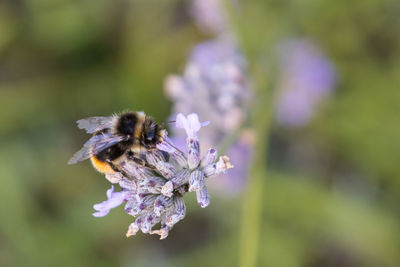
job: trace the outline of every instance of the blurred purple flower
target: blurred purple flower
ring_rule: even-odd
[[[229,176],[225,174],[222,175],[217,179],[210,181],[210,187],[217,189],[222,193],[228,196],[234,196],[241,192],[247,180],[249,169],[250,164],[252,159],[253,151],[253,146],[255,139],[254,132],[251,130],[244,130],[234,144],[229,148],[228,153],[230,157],[230,161],[235,167],[229,174]]]
[[[305,40],[297,40],[283,43],[280,48],[280,59],[281,63],[280,70],[281,74],[278,84],[279,91],[277,100],[276,117],[279,123],[286,126],[302,126],[308,123],[313,115],[318,104],[333,90],[335,82],[335,71],[332,64],[312,42]]]
[[[98,212],[94,212],[93,215],[95,217],[103,217],[107,215],[111,209],[117,207],[122,204],[129,193],[130,192],[124,191],[118,192],[114,192],[114,186],[112,185],[110,189],[107,190],[107,200],[100,203],[94,205],[93,208]]]
[[[246,73],[247,63],[237,46],[234,35],[230,30],[222,4],[221,0],[192,0],[191,14],[199,28],[206,33],[215,34],[215,39],[198,44],[193,48],[183,75],[170,75],[165,82],[166,93],[173,102],[173,115],[180,113],[196,113],[203,117],[207,118],[214,123],[199,133],[203,146],[208,147],[221,146],[228,137],[239,131],[247,117],[247,110],[251,96],[250,83]],[[177,130],[172,130],[171,138],[179,148],[185,143],[185,136]],[[243,166],[247,170],[247,160],[242,158],[242,160],[237,160],[238,170]],[[226,181],[227,185],[219,187],[222,191],[228,190],[230,181]],[[242,171],[240,175],[244,182],[246,173]],[[205,197],[207,194],[199,194]]]
[[[204,147],[213,147],[221,145],[228,136],[239,130],[247,115],[247,109],[250,98],[249,82],[246,75],[246,63],[231,39],[223,39],[201,43],[194,47],[183,76],[169,76],[166,81],[165,88],[167,93],[174,103],[173,108],[174,113],[197,113],[202,117],[208,117],[213,123],[198,133]],[[238,140],[229,151],[235,156],[235,169],[231,172],[230,179],[224,178],[220,181],[211,181],[212,186],[229,195],[233,195],[241,191],[246,179],[248,165],[250,161],[253,142]],[[182,131],[173,128],[171,138],[178,147],[183,147],[185,136]]]
[[[231,40],[222,38],[217,40],[202,43],[194,47],[185,70],[183,76],[171,75],[166,79],[165,86],[167,94],[174,102],[173,113],[189,113],[193,112],[197,113],[202,117],[207,117],[214,123],[199,134],[203,142],[208,146],[219,145],[225,137],[238,129],[246,118],[246,109],[250,97],[249,82],[246,76],[246,62],[234,44]],[[182,134],[176,131],[171,132],[175,139],[182,138]]]
[[[197,25],[203,32],[213,34],[218,34],[226,30],[225,14],[221,8],[221,4],[222,4],[220,0],[193,0],[191,8],[190,13],[194,19]]]

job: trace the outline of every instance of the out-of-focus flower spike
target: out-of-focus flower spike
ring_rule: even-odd
[[[246,73],[246,63],[244,58],[237,47],[235,41],[225,35],[214,40],[198,44],[193,48],[190,59],[182,76],[175,76],[166,80],[165,87],[166,92],[174,102],[174,110],[175,114],[196,112],[200,117],[209,119],[213,123],[199,134],[202,146],[209,147],[219,145],[226,136],[239,129],[247,116],[246,108],[248,107],[251,94],[250,83]],[[173,134],[175,140],[184,138],[180,131],[173,130]],[[188,125],[184,124],[177,124],[177,127],[184,127]],[[190,131],[188,136],[191,137]]]
[[[207,207],[210,203],[210,199],[209,192],[206,186],[203,186],[202,188],[196,191],[196,195],[198,204],[203,208]]]
[[[189,178],[189,191],[191,192],[199,190],[204,187],[205,183],[205,176],[203,172],[198,170],[196,170],[192,172]]]
[[[166,79],[165,80],[165,87],[170,98],[175,99],[179,98],[181,95],[185,93],[185,85],[182,79],[177,75],[168,75]]]
[[[280,49],[280,77],[277,83],[279,91],[277,96],[276,115],[277,121],[282,125],[289,127],[300,127],[309,123],[321,101],[328,97],[333,90],[335,85],[335,68],[328,58],[322,53],[316,44],[309,40],[294,40],[286,41],[279,45]]]

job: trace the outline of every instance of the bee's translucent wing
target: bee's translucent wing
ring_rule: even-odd
[[[77,121],[78,127],[81,129],[85,129],[87,133],[94,133],[98,131],[106,128],[110,128],[112,126],[113,116],[110,116],[106,117],[91,117],[83,119]]]
[[[91,154],[91,150],[90,146],[84,146],[72,156],[68,162],[68,164],[74,164],[85,160],[89,158],[90,158]]]
[[[109,147],[118,143],[122,141],[125,141],[130,137],[126,136],[115,136],[111,134],[106,133],[104,134],[97,135],[91,138],[92,140],[94,137],[98,137],[98,140],[94,141],[94,143],[92,147],[92,153],[95,154],[96,154],[104,150]]]
[[[119,136],[115,136],[111,134],[102,134],[96,135],[91,138],[83,145],[82,149],[75,153],[72,158],[68,161],[68,164],[74,164],[85,160],[90,158],[93,155],[97,154],[107,148],[127,139],[127,137]]]

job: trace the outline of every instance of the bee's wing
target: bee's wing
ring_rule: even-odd
[[[111,134],[100,134],[94,136],[87,141],[79,151],[74,154],[72,158],[68,161],[68,164],[74,164],[85,160],[89,158],[93,155],[95,155],[111,146],[116,144],[127,139],[127,137],[119,136],[115,136]]]
[[[68,162],[68,164],[74,164],[85,160],[89,158],[90,158],[91,154],[90,150],[91,152],[90,146],[85,146],[83,147],[73,155]]]
[[[81,129],[85,129],[87,133],[94,133],[105,128],[109,128],[112,126],[113,116],[109,116],[107,117],[91,117],[83,119],[77,121],[78,127]]]
[[[109,147],[118,143],[122,141],[125,141],[130,137],[126,136],[115,136],[111,134],[105,133],[107,134],[103,134],[97,135],[91,138],[98,137],[98,139],[94,141],[92,148],[92,152],[94,155],[104,150]]]

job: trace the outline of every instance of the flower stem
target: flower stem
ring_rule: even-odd
[[[257,103],[254,107],[251,123],[256,133],[256,139],[253,160],[253,164],[251,168],[248,181],[248,185],[244,194],[240,239],[239,264],[240,267],[251,267],[257,265],[258,249],[260,235],[262,207],[263,201],[262,195],[264,180],[266,177],[266,163],[268,139],[268,134],[270,118],[270,108],[267,108],[271,98],[271,92],[267,88],[267,83],[263,81],[265,78],[265,73],[261,70],[253,70],[254,79],[256,87],[254,93],[254,99]],[[264,74],[261,78],[262,72]]]

